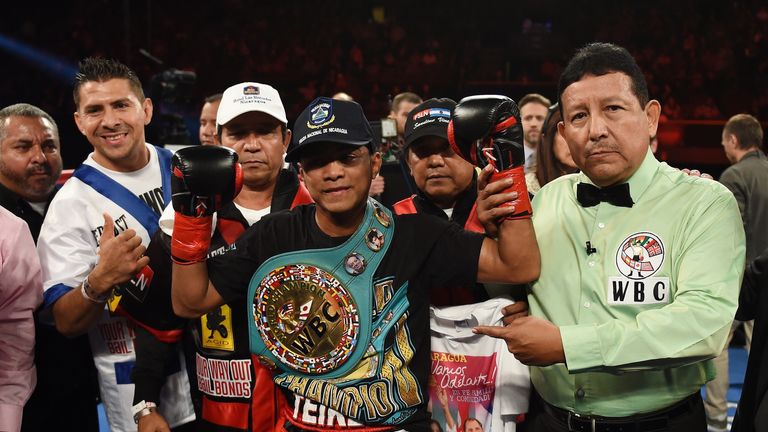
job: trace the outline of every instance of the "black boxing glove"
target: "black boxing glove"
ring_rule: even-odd
[[[515,191],[519,194],[516,200],[501,205],[515,205],[515,213],[507,219],[531,218],[532,210],[525,180],[524,166],[525,158],[523,143],[523,133],[519,109],[514,101],[509,97],[497,95],[480,95],[463,98],[455,107],[448,128],[448,140],[454,151],[466,160],[482,169],[489,164],[497,170],[491,177],[491,182],[508,177],[513,178],[513,185],[503,192]]]
[[[197,146],[182,149],[175,153],[172,160],[172,174],[171,178],[172,202],[175,214],[171,245],[171,254],[174,262],[181,264],[190,264],[204,261],[210,246],[212,227],[212,215],[236,197],[242,188],[242,171],[237,154],[229,148],[212,146]]]

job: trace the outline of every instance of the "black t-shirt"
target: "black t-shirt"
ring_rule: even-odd
[[[167,373],[178,370],[178,357],[174,346],[160,341],[178,341],[184,328],[184,345],[193,401],[198,419],[197,431],[238,431],[263,429],[265,424],[274,425],[274,409],[282,399],[271,380],[271,373],[257,365],[252,366],[248,337],[249,314],[244,300],[219,306],[200,319],[189,320],[176,316],[173,312],[171,296],[171,236],[158,229],[149,245],[146,252],[154,273],[151,283],[142,290],[128,290],[121,300],[119,311],[138,323],[134,345],[136,349],[136,363],[133,369],[135,388],[134,403],[144,400],[157,401]],[[216,229],[211,239],[208,257],[218,255],[246,231],[249,224],[237,207],[231,201],[217,212]],[[281,170],[272,196],[271,211],[278,212],[305,201],[307,195],[294,172]],[[253,397],[253,388],[258,388],[259,395]]]
[[[310,385],[296,385],[302,380],[297,377],[277,378],[277,383],[283,387],[290,405],[286,410],[294,423],[314,427],[340,426],[345,419],[332,424],[330,412],[337,413],[366,425],[386,426],[385,420],[396,429],[404,428],[410,431],[428,430],[427,397],[426,385],[429,374],[429,293],[431,287],[471,287],[476,279],[478,262],[483,236],[467,231],[456,225],[429,215],[413,214],[394,217],[395,226],[391,244],[374,274],[372,290],[384,283],[393,290],[407,289],[408,309],[402,316],[392,318],[399,322],[385,338],[383,361],[375,366],[375,373],[342,383],[314,383]],[[246,296],[251,278],[263,261],[275,255],[293,251],[335,247],[345,242],[349,237],[329,237],[320,230],[315,220],[315,206],[311,205],[267,216],[248,230],[226,254],[208,259],[209,278],[226,302],[242,301]],[[338,402],[339,388],[352,395],[360,404]],[[330,406],[310,409],[301,406],[307,399]]]

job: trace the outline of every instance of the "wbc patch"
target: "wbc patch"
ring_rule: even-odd
[[[360,317],[358,308],[347,288],[331,273],[311,265],[297,264],[277,267],[261,280],[254,294],[253,305],[253,319],[267,349],[284,364],[297,371],[308,374],[321,374],[337,369],[349,359],[358,341],[360,333]]]
[[[641,304],[665,304],[671,301],[670,282],[668,277],[652,277],[662,267],[665,257],[665,251],[663,243],[656,234],[649,232],[639,232],[630,235],[622,241],[617,250],[615,261],[617,269],[621,276],[608,278],[607,291],[608,304],[634,305]]]

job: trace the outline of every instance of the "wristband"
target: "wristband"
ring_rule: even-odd
[[[502,192],[505,193],[516,191],[519,197],[513,201],[504,202],[499,206],[515,206],[515,213],[504,219],[520,219],[531,218],[532,214],[532,209],[525,179],[524,167],[521,165],[516,167],[492,174],[490,181],[491,183],[505,178],[513,178],[513,184],[507,189]]]
[[[153,402],[148,402],[143,400],[132,407],[132,411],[133,417],[135,424],[138,424],[140,419],[156,411],[157,405]]]
[[[176,212],[174,220],[174,225],[171,242],[171,254],[173,262],[182,265],[187,265],[205,261],[211,241],[212,225],[212,216],[197,217],[189,216]]]
[[[100,304],[104,304],[108,300],[109,296],[109,292],[103,294],[99,294],[94,290],[89,281],[88,276],[84,280],[81,285],[81,293],[84,298],[94,303]]]

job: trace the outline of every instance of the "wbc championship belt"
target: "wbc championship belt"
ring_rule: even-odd
[[[295,375],[331,379],[341,377],[350,372],[366,353],[374,338],[380,335],[380,320],[373,321],[373,313],[376,300],[373,294],[373,276],[387,251],[394,233],[394,221],[390,212],[373,199],[369,199],[363,221],[357,231],[346,241],[337,247],[296,251],[274,256],[263,263],[254,274],[249,285],[247,297],[252,318],[249,322],[250,350],[263,365]]]

